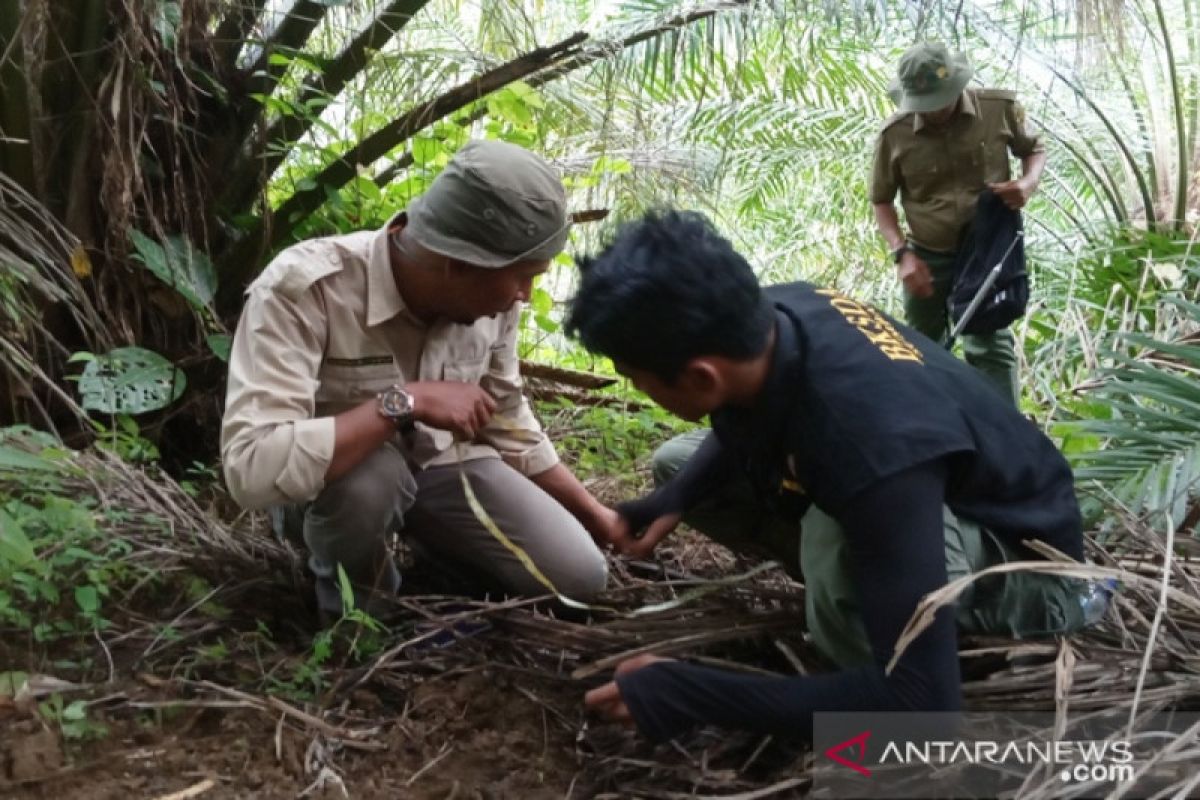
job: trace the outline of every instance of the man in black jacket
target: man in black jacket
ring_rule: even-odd
[[[646,554],[682,519],[720,540],[764,541],[766,524],[791,527],[790,561],[798,551],[806,589],[806,618],[814,644],[842,669],[827,675],[786,678],[749,677],[675,661],[646,658],[619,667],[614,681],[587,694],[588,705],[613,718],[633,720],[647,737],[664,740],[700,723],[805,735],[814,711],[955,710],[962,704],[955,628],[1025,635],[1069,631],[1083,624],[1079,585],[1037,574],[981,579],[907,648],[891,673],[885,672],[899,634],[923,596],[947,583],[948,571],[962,575],[1000,561],[1035,558],[1021,541],[1038,539],[1079,560],[1083,555],[1080,517],[1070,469],[1053,444],[977,373],[934,344],[872,308],[830,291],[799,282],[761,289],[748,263],[698,214],[667,211],[628,225],[599,256],[581,259],[582,278],[565,327],[591,350],[611,357],[618,370],[663,407],[690,421],[709,417],[713,432],[678,471],[651,495],[619,507],[623,522],[615,539],[625,552]]]

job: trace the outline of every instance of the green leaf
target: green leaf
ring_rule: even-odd
[[[487,99],[488,114],[494,118],[518,127],[523,127],[531,125],[533,120],[532,113],[529,107],[522,99],[512,92],[504,90]]]
[[[618,174],[622,174],[631,172],[633,168],[631,163],[627,160],[622,158],[614,158],[607,156],[601,156],[596,161],[592,169],[593,175],[600,175],[604,173]]]
[[[33,545],[15,519],[0,509],[0,565],[7,563],[17,567],[22,567],[34,562],[35,556]]]
[[[401,204],[406,204],[423,193],[431,181],[421,174],[413,174],[389,188],[389,194],[393,195]]]
[[[549,292],[539,287],[534,289],[530,301],[530,305],[537,314],[542,315],[546,315],[551,311],[553,304],[553,299]]]
[[[162,245],[136,230],[130,230],[130,237],[136,251],[136,259],[142,263],[160,280],[178,291],[190,304],[199,309],[207,308],[215,295],[217,280],[215,269],[207,256],[194,248],[185,237],[169,236]]]
[[[347,614],[354,610],[355,606],[355,598],[350,580],[342,565],[339,563],[337,567],[337,572],[338,584],[343,611],[343,614]]]
[[[508,91],[523,104],[529,107],[539,109],[544,108],[544,102],[538,91],[523,81],[517,81],[507,85],[506,90]]]
[[[83,613],[89,615],[95,614],[100,609],[100,599],[96,587],[91,585],[77,586],[74,591],[74,596],[77,604]]]
[[[186,383],[185,375],[169,361],[157,353],[139,347],[126,347],[113,350],[88,363],[78,382],[82,405],[86,409],[112,414],[139,414],[164,408],[179,398],[183,393]]]
[[[211,334],[206,337],[206,342],[213,353],[223,362],[228,363],[231,351],[232,338],[227,334]]]
[[[57,471],[58,465],[33,454],[0,444],[0,470],[22,470]]]
[[[179,2],[170,1],[161,3],[158,7],[158,12],[154,24],[155,29],[166,49],[174,49],[177,36],[177,31],[182,19],[182,12]]]
[[[416,136],[412,141],[412,151],[414,163],[424,166],[435,161],[438,156],[442,151],[442,142],[436,138],[428,136]]]
[[[20,671],[7,671],[5,672],[0,672],[0,697],[14,697],[20,689],[24,686],[28,679],[28,673]]]
[[[470,139],[470,132],[468,128],[457,123],[442,120],[433,125],[433,134],[444,141],[443,149],[452,153],[462,147]]]
[[[377,203],[382,202],[382,196],[381,191],[371,178],[360,174],[349,184],[348,189],[352,194],[356,193],[364,200],[368,202]]]
[[[70,721],[78,721],[86,719],[87,706],[86,701],[80,700],[74,700],[63,708],[61,716],[63,720]]]

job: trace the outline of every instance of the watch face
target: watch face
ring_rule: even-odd
[[[380,410],[385,416],[395,419],[402,419],[412,414],[413,408],[411,394],[397,387],[393,387],[380,394]]]

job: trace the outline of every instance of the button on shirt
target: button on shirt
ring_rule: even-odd
[[[888,120],[876,143],[870,189],[872,204],[892,203],[898,191],[913,242],[932,251],[955,252],[963,232],[972,220],[977,200],[986,183],[1007,181],[1011,177],[1009,153],[1020,158],[1045,151],[1038,137],[1027,132],[1024,110],[1009,91],[965,89],[958,112],[942,127],[930,126],[921,113],[898,114]]]
[[[452,433],[419,424],[409,442],[395,438],[417,468],[485,457],[500,457],[525,475],[536,475],[554,466],[559,459],[523,395],[516,346],[519,307],[465,326],[440,319],[426,325],[407,309],[390,267],[387,229],[403,222],[403,214],[383,229],[302,242],[282,252],[250,286],[231,353],[225,415],[221,434],[224,471],[232,496],[247,509],[311,500],[322,490],[334,447],[334,415],[354,407],[394,384],[415,381],[456,381],[478,384],[496,399],[497,409],[489,425],[470,444],[456,447]]]

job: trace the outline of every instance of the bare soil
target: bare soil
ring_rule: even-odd
[[[179,706],[171,715],[130,708],[127,703],[96,717],[109,729],[106,737],[87,744],[68,744],[49,726],[34,718],[0,720],[0,762],[5,796],[20,798],[122,800],[132,797],[194,796],[208,798],[299,797],[414,798],[557,798],[588,795],[579,783],[582,759],[570,730],[554,717],[557,708],[579,704],[577,692],[528,677],[512,679],[481,669],[431,678],[415,687],[399,708],[370,690],[357,690],[346,706],[346,715],[385,720],[370,741],[371,749],[352,749],[252,709]],[[141,687],[130,687],[141,703],[157,702]],[[195,795],[172,795],[194,787]]]
[[[645,644],[712,629],[715,644],[700,647],[707,657],[764,663],[746,648],[775,653],[775,668],[790,669],[771,640],[756,632],[730,637],[728,629],[765,620],[803,654],[797,615],[801,597],[779,572],[684,602],[679,609],[637,620],[612,612],[593,615],[444,594],[402,596],[398,615],[370,654],[352,658],[347,652],[354,628],[338,638],[310,693],[294,677],[312,653],[317,630],[314,611],[305,602],[305,578],[275,570],[237,584],[214,596],[225,610],[218,622],[204,606],[171,623],[173,642],[161,637],[163,622],[136,628],[137,619],[155,620],[153,609],[144,609],[123,625],[138,635],[110,634],[102,650],[98,641],[78,640],[32,655],[29,643],[0,637],[0,673],[13,668],[78,681],[87,688],[60,693],[65,702],[81,699],[89,703],[84,738],[69,738],[29,700],[17,704],[0,694],[0,797],[63,800],[70,798],[184,800],[188,798],[476,798],[480,800],[662,796],[708,788],[746,791],[794,777],[800,768],[795,747],[774,753],[760,738],[704,731],[681,743],[653,747],[630,730],[587,717],[581,700],[586,690],[608,679],[612,667],[595,667],[599,661]],[[627,610],[677,594],[661,578],[684,576],[682,562],[666,547],[658,578],[637,578],[617,561],[617,589],[605,602]],[[711,578],[744,568],[720,548],[687,554]],[[476,613],[462,635],[444,635],[398,648],[464,613]],[[428,574],[406,568],[406,591],[449,590]],[[210,648],[219,643],[225,655],[213,659]],[[702,577],[688,572],[684,590]],[[89,666],[66,670],[66,659]],[[695,540],[683,538],[679,546],[693,548]]]

